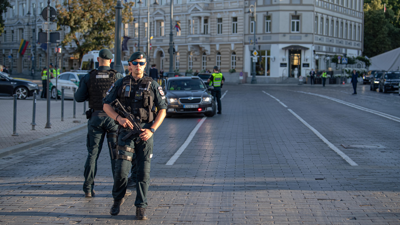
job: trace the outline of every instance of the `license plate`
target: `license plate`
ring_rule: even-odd
[[[198,105],[183,105],[183,108],[197,108],[200,106]]]

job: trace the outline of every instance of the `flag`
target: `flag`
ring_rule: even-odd
[[[42,49],[46,51],[47,49],[47,43],[41,43],[40,46]]]
[[[180,24],[178,21],[175,26],[175,27],[178,33],[181,29]]]
[[[128,51],[128,47],[127,44],[130,38],[131,37],[125,36],[123,38],[122,47],[122,51]]]
[[[19,49],[19,53],[23,56],[25,52],[27,47],[28,47],[29,42],[24,40],[25,39],[21,39],[21,41]]]

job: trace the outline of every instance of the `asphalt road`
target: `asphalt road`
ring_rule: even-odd
[[[358,95],[351,95],[353,89],[348,85],[341,86],[277,85],[225,85],[223,91],[222,114],[205,119],[201,116],[187,116],[167,118],[155,134],[155,147],[152,161],[151,184],[149,194],[148,221],[135,221],[134,197],[129,197],[118,216],[110,216],[112,179],[106,145],[100,157],[95,189],[97,197],[85,200],[82,190],[84,164],[87,152],[85,148],[86,131],[82,130],[57,140],[0,159],[0,224],[191,224],[400,224],[400,168],[399,164],[400,98],[397,92],[386,94],[369,91],[369,86],[359,86]]]

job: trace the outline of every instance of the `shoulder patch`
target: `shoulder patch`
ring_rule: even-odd
[[[161,85],[160,87],[159,85],[158,90],[161,96],[164,96],[165,95],[163,91]]]

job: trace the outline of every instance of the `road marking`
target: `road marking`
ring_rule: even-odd
[[[268,93],[264,91],[261,91],[264,93],[268,95],[272,98],[279,102],[280,104],[286,108],[288,107],[278,99]]]
[[[184,151],[190,143],[194,137],[201,126],[207,118],[208,117],[203,117],[201,120],[191,132],[190,134],[183,144],[177,151],[170,159],[166,164],[167,165],[173,165],[179,157]],[[222,95],[221,99],[227,94],[228,90],[227,89],[223,95]]]
[[[314,128],[310,125],[293,111],[290,109],[287,110],[291,113],[307,127],[317,136],[334,151],[347,162],[352,166],[358,166],[358,164],[356,163],[349,157],[330,142],[320,133]],[[280,100],[269,94],[264,91],[263,92],[276,100],[286,107],[288,107],[287,106],[280,102]]]
[[[400,118],[392,115],[381,112],[363,107],[355,104],[350,103],[334,98],[326,96],[308,92],[298,91],[298,92],[302,93],[316,96],[331,100],[341,104],[346,105],[353,108],[359,109],[359,110],[371,113],[397,122],[400,122]]]

